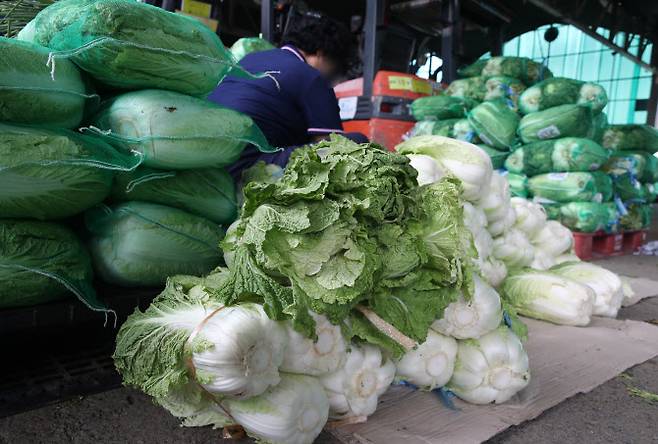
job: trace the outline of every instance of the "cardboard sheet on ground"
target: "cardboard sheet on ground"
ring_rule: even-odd
[[[455,399],[455,405],[461,411],[454,411],[444,407],[436,395],[416,391],[397,385],[384,395],[376,412],[366,423],[346,426],[330,431],[343,444],[395,443],[414,444],[454,443],[465,444],[482,442],[511,426],[531,419],[575,394],[589,391],[628,368],[658,355],[658,326],[636,321],[621,321],[596,317],[592,324],[586,328],[560,326],[528,319],[529,339],[526,345],[530,361],[532,376],[530,385],[507,403],[500,405],[475,406]]]
[[[645,278],[636,278],[626,277],[627,282],[629,283],[635,294],[631,297],[624,300],[623,307],[630,306],[635,304],[641,300],[646,298],[658,296],[658,281]]]

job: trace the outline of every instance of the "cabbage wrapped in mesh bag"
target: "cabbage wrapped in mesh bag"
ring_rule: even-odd
[[[480,76],[484,67],[485,67],[489,59],[479,59],[471,64],[462,67],[457,70],[458,75],[461,77],[471,77]]]
[[[528,190],[533,197],[545,199],[555,202],[595,201],[596,200],[601,201],[602,198],[596,187],[596,181],[594,177],[591,173],[583,172],[569,172],[567,173],[551,173],[538,175],[528,179]]]
[[[502,100],[483,102],[471,110],[468,114],[468,120],[481,140],[488,145],[498,149],[510,149],[516,140],[516,130],[520,120],[517,114]]]
[[[0,219],[0,286],[2,290],[0,297],[0,308],[28,306],[66,298],[72,293],[88,307],[94,310],[108,310],[97,297],[92,284],[93,273],[89,256],[82,243],[69,228],[54,223],[37,221]]]
[[[506,174],[505,177],[509,183],[511,196],[516,197],[528,197],[528,178],[526,175],[513,173],[509,172],[511,173]]]
[[[268,41],[259,37],[244,37],[239,39],[231,46],[230,50],[235,60],[239,61],[247,55],[251,53],[269,50],[276,48]]]
[[[428,119],[441,120],[455,118],[461,118],[465,116],[467,111],[472,108],[475,104],[472,100],[449,96],[444,94],[439,95],[422,97],[413,101],[411,105],[411,110],[413,117],[417,120],[423,120]]]
[[[534,142],[520,147],[510,154],[505,163],[506,169],[511,172],[523,174],[530,176],[552,172],[572,172],[593,171],[599,169],[608,159],[610,155],[609,151],[605,149],[595,142],[589,139],[572,137],[566,137],[557,139]]]
[[[435,120],[422,120],[415,123],[414,127],[410,130],[409,135],[411,137],[427,135],[437,135],[447,137],[453,137],[453,130],[455,123],[460,121],[462,119],[456,118],[451,119]]]
[[[542,81],[527,89],[521,96],[519,100],[519,108],[522,114],[527,114],[562,105],[572,104],[585,105],[590,107],[595,115],[600,112],[607,104],[608,100],[606,92],[602,86],[595,83],[560,77],[553,77]]]
[[[230,224],[237,216],[237,202],[235,185],[230,175],[224,170],[220,168],[211,168],[190,170],[164,171],[142,167],[132,172],[120,173],[116,175],[112,190],[111,197],[114,201],[125,201],[136,200],[172,206],[206,218],[218,224]]]
[[[222,107],[208,101],[170,91],[160,90],[141,90],[120,95],[102,104],[101,111],[93,118],[93,127],[88,130],[126,145],[144,156],[144,165],[155,168],[166,169],[187,169],[228,166],[238,160],[244,148],[249,143],[266,152],[275,151],[268,144],[264,136],[251,118],[236,111]]]
[[[646,182],[654,182],[658,181],[658,158],[645,152],[639,151],[614,151],[608,162],[603,166],[603,170],[614,176],[625,173],[629,173],[639,180]]]
[[[161,88],[196,96],[204,96],[211,92],[226,75],[247,75],[240,67],[216,34],[198,20],[185,16],[168,12],[163,9],[144,3],[127,0],[65,0],[56,2],[44,9],[34,18],[33,35],[23,36],[33,38],[34,42],[53,50],[51,64],[56,78],[58,74],[57,62],[63,59],[70,59],[98,82],[112,87],[126,89]]]
[[[600,171],[591,171],[590,173],[593,177],[595,181],[597,191],[600,196],[601,202],[608,202],[612,200],[614,196],[614,189],[612,177],[604,172],[599,170]]]
[[[542,80],[553,77],[553,75],[549,69],[542,64],[525,57],[500,56],[489,58],[482,70],[481,75],[486,78],[496,76],[503,76],[516,78],[528,85],[532,85]]]
[[[125,286],[158,286],[164,284],[168,276],[180,274],[205,275],[221,263],[222,258],[219,244],[224,235],[223,229],[218,225],[206,219],[178,209],[156,204],[134,201],[112,207],[100,206],[85,213],[85,223],[91,234],[89,246],[95,269],[102,279],[109,283]]]
[[[457,79],[451,82],[445,92],[449,96],[465,98],[466,99],[471,99],[479,102],[483,101],[486,93],[485,82],[483,78],[478,76],[461,79]]]
[[[452,128],[453,137],[460,140],[475,144],[480,144],[481,140],[475,131],[475,130],[468,119],[464,118],[465,119],[458,119],[454,124]]]
[[[0,105],[0,120],[9,123],[27,124],[69,128],[78,127],[83,118],[85,107],[96,103],[99,99],[86,84],[78,68],[69,60],[62,60],[58,65],[57,77],[51,78],[50,69],[46,66],[50,50],[35,44],[14,39],[0,37]]]
[[[593,115],[592,120],[592,126],[589,133],[588,138],[594,141],[599,144],[602,144],[605,131],[608,126],[608,118],[606,112],[602,112]]]
[[[634,203],[626,206],[626,214],[621,214],[619,221],[620,226],[623,230],[632,231],[640,230],[648,227],[651,225],[652,213],[652,206],[649,204]]]
[[[518,110],[518,101],[521,94],[526,88],[525,84],[518,79],[512,77],[502,76],[495,76],[487,79],[485,83],[486,92],[484,100],[489,101],[499,99],[504,99],[513,110]]]
[[[612,150],[638,150],[645,151],[652,154],[658,151],[658,130],[650,125],[628,124],[622,125],[609,125],[606,129],[603,135],[602,146]]]
[[[581,202],[571,202],[559,206],[559,214],[558,219],[563,225],[574,231],[579,232],[591,233],[599,231],[615,232],[617,228],[619,219],[619,215],[614,203]]]
[[[0,123],[0,216],[8,218],[30,218],[42,220],[59,219],[75,215],[99,203],[110,193],[114,172],[134,170],[141,161],[139,156],[119,152],[103,141],[91,136],[86,136],[63,129],[44,129]]]
[[[640,182],[630,173],[624,173],[611,176],[613,185],[614,194],[623,201],[644,202],[645,200],[645,189]]]
[[[644,183],[643,186],[645,190],[644,192],[645,198],[647,203],[651,203],[655,202],[658,196],[658,188],[656,183]]]
[[[477,144],[477,146],[487,153],[491,159],[492,165],[494,169],[498,169],[503,168],[506,160],[509,155],[509,151],[502,151],[489,146],[485,144]]]
[[[562,137],[587,137],[590,133],[593,122],[591,109],[589,107],[580,105],[561,105],[541,111],[528,114],[523,117],[519,124],[517,132],[524,143],[529,143],[547,139],[554,139]]]

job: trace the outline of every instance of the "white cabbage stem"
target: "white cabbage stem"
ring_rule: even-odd
[[[528,357],[519,339],[506,327],[501,327],[477,339],[459,341],[455,369],[448,388],[463,400],[476,404],[503,403],[527,386],[530,380]]]
[[[593,314],[599,316],[612,317],[616,317],[618,312],[622,305],[624,295],[622,282],[618,275],[602,267],[586,262],[573,262],[571,263],[563,263],[551,269],[551,271],[561,276],[567,277],[587,286],[593,290],[595,294],[593,310]]]
[[[541,205],[519,197],[515,197],[510,200],[512,206],[515,210],[516,216],[515,227],[524,232],[525,235],[529,238],[536,236],[546,223],[547,219],[545,211]]]
[[[443,317],[432,324],[433,329],[445,335],[460,339],[477,338],[497,328],[502,320],[502,309],[500,297],[496,290],[474,274],[474,292],[471,298],[467,298],[462,294],[458,300],[449,304],[444,311]]]
[[[259,396],[246,400],[229,400],[225,402],[231,415],[247,432],[251,436],[261,441],[276,444],[311,444],[320,433],[327,421],[329,412],[329,402],[321,384],[315,377],[285,374],[278,385],[269,389]]]
[[[512,304],[519,314],[537,319],[544,320],[562,325],[585,326],[590,323],[595,297],[594,290],[573,280],[548,271],[540,271],[528,270],[507,277],[503,284],[502,290],[508,301]]]
[[[410,161],[410,165],[418,172],[417,181],[420,186],[433,183],[439,181],[445,174],[440,168],[436,161],[432,157],[425,155],[420,154],[416,155],[407,155]]]
[[[534,249],[525,234],[516,228],[512,228],[506,232],[503,236],[494,239],[493,248],[493,256],[498,259],[504,262],[508,268],[519,268],[529,266],[532,262],[534,258]]]
[[[387,336],[399,344],[408,351],[414,348],[418,344],[414,340],[405,335],[392,325],[377,315],[375,312],[368,308],[363,306],[357,306],[356,309],[362,313],[375,327]]]
[[[404,354],[402,358],[396,363],[397,373],[397,378],[407,381],[423,389],[431,390],[435,388],[444,386],[449,380],[453,373],[457,349],[457,343],[455,339],[438,333],[430,328],[426,340],[415,349]]]
[[[369,416],[376,410],[379,396],[383,394],[392,383],[395,373],[395,366],[392,361],[382,355],[379,348],[369,345],[360,345],[352,344],[346,360],[344,366],[335,372],[321,376],[320,380],[328,395],[330,406],[330,419],[343,419],[353,417]]]
[[[506,211],[505,216],[501,219],[497,221],[489,223],[487,229],[494,238],[499,236],[503,234],[511,228],[514,224],[516,220],[516,214],[515,209],[509,206]]]
[[[559,222],[550,220],[544,226],[531,240],[531,242],[536,249],[542,250],[547,254],[551,256],[556,257],[566,252],[572,248],[573,244],[573,235],[571,231]]]
[[[192,360],[197,376],[205,390],[213,394],[245,399],[263,393],[268,387],[278,384],[280,380],[279,369],[282,362],[287,340],[284,327],[268,318],[261,306],[254,304],[245,304],[237,306],[227,307],[208,318],[196,337],[209,345],[202,351],[193,353]]]
[[[310,311],[310,313],[316,323],[317,340],[310,339],[294,330],[291,325],[287,325],[288,343],[280,370],[287,372],[311,375],[319,375],[335,371],[342,366],[346,356],[346,343],[339,326],[331,324],[325,316]]]

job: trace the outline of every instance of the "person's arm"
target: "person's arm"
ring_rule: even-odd
[[[299,103],[305,118],[309,140],[315,142],[326,139],[333,133],[343,133],[342,123],[340,117],[338,103],[333,90],[330,85],[323,77],[318,74],[303,88],[301,88],[298,98]]]

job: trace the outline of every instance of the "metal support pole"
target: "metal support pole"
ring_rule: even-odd
[[[503,26],[498,26],[493,28],[490,36],[491,40],[491,56],[503,56],[504,37]]]
[[[171,12],[175,10],[177,5],[177,1],[175,0],[163,0],[162,5],[162,9],[166,10]]]
[[[442,68],[443,76],[442,81],[448,83],[456,79],[456,70],[458,61],[456,59],[456,49],[460,42],[459,28],[460,14],[459,0],[448,0],[442,4],[442,11],[441,11],[443,26],[441,36],[441,58],[443,63]]]
[[[655,70],[652,74],[652,81],[651,85],[650,94],[647,105],[647,121],[646,123],[652,126],[656,126],[658,123],[657,119],[658,115],[658,75]],[[658,66],[658,48],[654,45],[652,48],[650,64],[653,66]]]
[[[273,7],[272,0],[261,0],[261,30],[262,38],[270,42],[273,42],[274,32],[274,11]]]
[[[366,9],[364,31],[363,77],[363,96],[367,98],[372,97],[374,76],[375,76],[377,49],[377,31],[379,19],[383,5],[383,0],[367,0]]]

